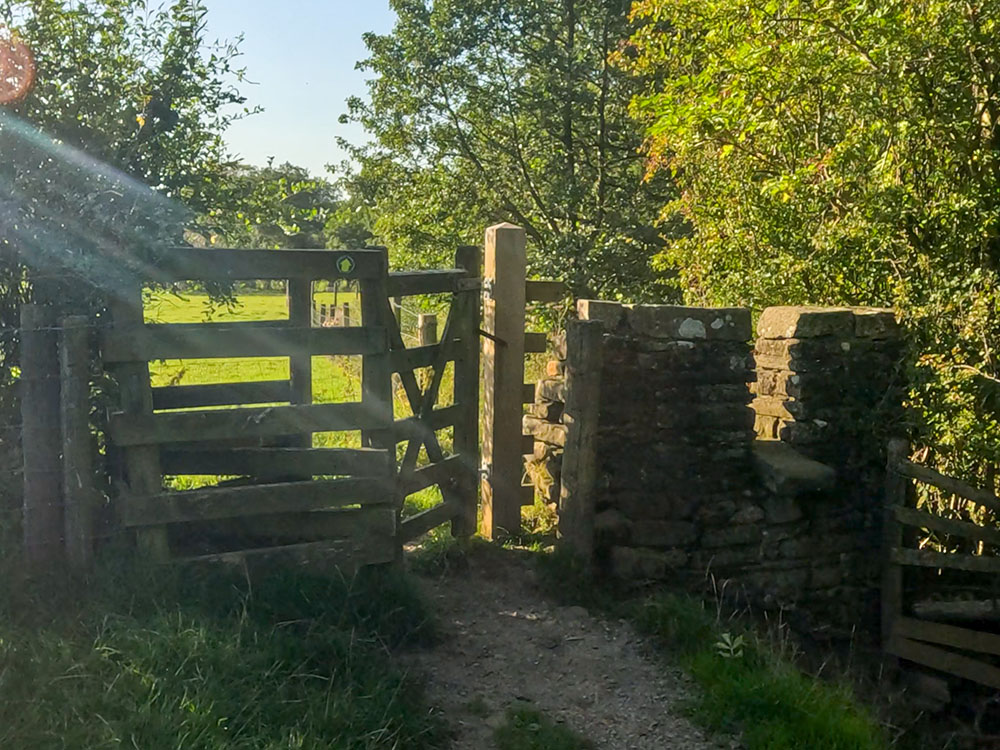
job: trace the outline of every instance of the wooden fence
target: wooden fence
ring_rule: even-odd
[[[86,419],[90,336],[96,326],[101,360],[119,390],[106,422],[116,527],[133,531],[141,549],[153,559],[243,561],[272,557],[358,563],[381,562],[398,556],[401,544],[449,521],[455,534],[475,534],[482,475],[482,534],[490,539],[519,532],[522,506],[532,502],[532,486],[523,483],[523,456],[532,452],[532,437],[522,434],[523,405],[533,399],[533,387],[524,383],[525,355],[546,350],[546,334],[525,331],[526,303],[559,301],[566,294],[563,283],[525,279],[525,231],[509,224],[487,229],[485,274],[479,248],[459,247],[454,269],[388,273],[385,249],[275,251],[179,248],[163,254],[129,289],[116,289],[108,321],[52,320],[52,307],[24,307],[25,534],[28,561],[40,570],[67,553],[75,568],[87,568],[93,553],[97,489],[84,480],[94,472],[86,449],[93,442]],[[143,319],[142,287],[179,282],[220,283],[285,280],[288,318],[253,322],[148,324]],[[288,379],[152,387],[149,364],[152,360],[285,356],[290,364]],[[312,391],[312,358],[324,355],[361,357],[361,400],[348,403],[316,403]],[[405,298],[418,295],[451,295],[438,336],[437,319],[423,318],[416,345],[407,348],[398,318]],[[357,288],[349,314],[319,305],[313,289],[318,280]],[[436,485],[441,490],[441,503],[406,518],[401,513],[404,497]],[[314,432],[361,431],[361,447],[333,449],[313,446]],[[166,491],[164,478],[175,475],[232,477],[200,490]],[[448,363],[454,363],[454,392],[450,400],[441,394]],[[405,398],[404,413],[394,413],[394,379]]]
[[[107,419],[108,451],[112,454],[115,515],[121,528],[134,531],[140,548],[155,560],[249,561],[275,559],[329,563],[344,567],[394,560],[406,540],[448,521],[458,535],[474,533],[478,490],[479,288],[480,252],[475,248],[460,248],[454,269],[389,274],[384,249],[345,251],[266,251],[180,248],[170,252],[168,265],[150,267],[148,282],[286,280],[288,318],[253,322],[150,324],[143,322],[142,280],[114,295],[109,323],[98,327],[101,361],[117,385],[117,400]],[[95,545],[94,512],[97,501],[90,462],[92,438],[88,421],[91,320],[68,317],[57,327],[36,306],[26,306],[23,330],[26,343],[24,414],[30,417],[53,393],[62,400],[61,433],[26,418],[25,540],[31,564],[40,568],[67,553],[75,568],[87,568]],[[149,364],[153,360],[286,356],[290,365],[288,379],[151,387]],[[451,303],[441,339],[406,348],[388,298],[420,294],[451,294]],[[312,359],[323,354],[361,357],[361,399],[353,402],[315,403],[312,392]],[[351,279],[359,287],[360,309],[351,327],[320,327],[313,323],[314,281]],[[407,494],[439,484],[445,501],[411,518],[401,519],[402,500]],[[200,489],[167,492],[164,481],[169,474],[233,477]],[[313,432],[360,431],[359,448],[315,448]],[[443,371],[454,361],[455,392],[450,404],[439,406]],[[410,410],[394,414],[393,373],[400,378]],[[58,337],[63,376],[47,361]],[[445,453],[438,432],[453,429],[452,449]],[[425,387],[417,383],[416,368],[434,369]],[[423,446],[428,460],[418,468],[417,455]]]
[[[1000,529],[943,517],[930,509],[914,507],[913,481],[929,485],[1000,514],[1000,499],[990,492],[979,489],[908,460],[909,447],[907,441],[897,440],[890,443],[888,454],[884,526],[885,559],[882,590],[882,633],[884,648],[892,658],[904,660],[1000,689],[1000,671],[992,657],[1000,656],[1000,634],[972,627],[962,627],[921,616],[908,595],[911,588],[904,585],[906,569],[925,569],[989,575],[993,579],[1000,573],[1000,557],[986,554],[962,554],[913,548],[908,530],[925,529],[945,536],[1000,547]]]

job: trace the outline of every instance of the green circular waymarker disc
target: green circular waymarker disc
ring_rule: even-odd
[[[356,264],[354,260],[351,256],[344,256],[337,260],[337,269],[342,274],[350,274],[355,270]]]

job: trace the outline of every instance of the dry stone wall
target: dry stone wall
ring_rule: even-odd
[[[803,621],[851,628],[862,613],[876,611],[881,474],[856,471],[863,450],[857,446],[881,401],[899,399],[890,381],[899,340],[893,317],[885,311],[830,310],[778,308],[764,312],[754,353],[749,310],[622,304],[586,300],[578,302],[578,318],[603,325],[595,435],[591,451],[595,478],[591,492],[563,494],[559,512],[578,516],[583,495],[591,522],[581,526],[590,537],[575,548],[592,551],[594,565],[607,574],[630,581],[661,581],[697,587],[724,580],[754,602],[802,613]],[[561,413],[569,395],[565,381],[539,383],[527,426],[538,439],[559,427],[563,446],[573,418]],[[559,447],[544,441],[535,459],[550,461]],[[575,371],[572,347],[559,366]],[[882,460],[880,455],[864,455],[870,467]],[[578,473],[579,467],[563,464],[557,471]]]
[[[523,433],[533,437],[534,450],[530,456],[526,456],[526,472],[536,490],[536,495],[545,503],[551,505],[558,503],[560,491],[562,459],[566,442],[566,427],[562,422],[565,400],[566,337],[564,332],[555,336],[553,343],[553,357],[547,364],[545,377],[536,382],[534,400],[523,419]]]

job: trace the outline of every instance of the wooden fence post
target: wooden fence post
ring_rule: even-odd
[[[487,228],[485,238],[484,301],[483,379],[484,389],[482,440],[482,458],[486,473],[483,483],[483,534],[490,540],[519,533],[521,514],[521,479],[523,475],[522,429],[525,334],[526,274],[525,233],[522,228],[506,223]]]
[[[562,421],[568,426],[561,473],[561,493],[559,503],[559,524],[560,546],[570,550],[589,563],[593,555],[595,500],[595,489],[597,476],[596,441],[603,360],[602,340],[604,328],[600,320],[571,320],[567,322],[566,401]]]
[[[438,339],[437,328],[437,316],[434,314],[418,314],[418,338],[420,346],[424,346],[436,344]]]
[[[351,325],[350,320],[350,308],[349,303],[345,302],[342,307],[342,327],[348,327]]]
[[[24,549],[27,565],[33,573],[41,572],[63,558],[63,501],[61,493],[59,403],[59,367],[54,310],[48,306],[26,304],[21,307],[21,373],[22,393],[21,403],[23,470],[23,529]]]
[[[71,568],[79,573],[90,569],[93,557],[94,509],[96,494],[93,482],[93,459],[89,421],[90,402],[88,320],[86,316],[70,316],[62,319],[59,335],[59,350],[61,375],[60,388],[63,484],[65,533],[67,558]]]
[[[907,496],[910,480],[898,471],[901,462],[909,457],[909,442],[899,438],[889,441],[887,456],[883,524],[883,572],[880,602],[881,606],[881,632],[883,649],[887,649],[891,640],[895,621],[902,614],[903,594],[902,567],[892,559],[892,550],[901,547],[903,542],[903,530],[895,516],[894,509],[906,505]],[[894,667],[898,660],[893,659],[889,665]]]

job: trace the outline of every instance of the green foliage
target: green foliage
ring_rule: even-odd
[[[234,115],[224,114],[243,101],[234,87],[242,73],[234,67],[237,50],[233,45],[206,45],[204,38],[204,5],[198,0],[174,0],[156,11],[141,0],[3,0],[0,4],[0,25],[10,25],[34,52],[38,67],[36,89],[18,104],[0,111],[0,325],[6,332],[17,328],[17,309],[27,292],[23,267],[34,269],[32,281],[70,282],[81,278],[108,286],[123,281],[126,260],[180,242],[194,212],[202,212],[217,199],[215,178],[225,158],[220,134]],[[0,371],[6,379],[16,362],[16,339],[10,334],[0,342]],[[90,305],[92,292],[85,284],[68,283],[46,296],[65,302],[68,289]]]
[[[215,204],[201,221],[208,235],[207,241],[225,246],[255,248],[320,248],[328,246],[325,231],[327,224],[338,210],[339,204],[334,186],[326,180],[311,177],[306,169],[287,163],[276,166],[270,162],[263,168],[240,165],[228,167],[220,177]]]
[[[577,735],[565,726],[553,723],[549,718],[528,705],[514,707],[508,710],[505,723],[496,729],[494,736],[498,750],[593,750],[593,743]]]
[[[101,570],[94,587],[83,591],[15,584],[5,575],[6,588],[0,594],[0,742],[5,747],[40,748],[176,747],[222,749],[440,747],[444,735],[412,686],[390,667],[384,649],[425,639],[430,635],[422,602],[414,598],[412,585],[395,575],[374,572],[351,583],[288,573],[271,574],[251,584],[239,575],[206,570],[130,569]]]
[[[632,12],[640,26],[616,60],[647,85],[633,100],[632,112],[646,128],[651,173],[669,172],[677,180],[680,196],[664,206],[663,218],[687,221],[694,232],[663,250],[658,262],[678,269],[680,284],[690,302],[751,305],[800,303],[893,305],[904,314],[913,347],[911,404],[921,437],[949,470],[993,484],[1000,455],[1000,363],[994,350],[1000,329],[1000,80],[997,76],[1000,3],[947,0],[826,0],[641,0]]]
[[[563,2],[480,0],[446,1],[395,0],[390,4],[399,17],[391,34],[366,36],[370,57],[358,65],[372,74],[369,102],[351,100],[348,118],[359,122],[375,137],[372,144],[352,150],[361,170],[348,173],[341,182],[351,197],[351,214],[366,221],[379,240],[391,248],[396,266],[429,267],[449,262],[457,244],[480,243],[485,225],[512,220],[528,232],[530,271],[567,280],[577,296],[646,297],[665,293],[658,285],[666,274],[650,267],[651,256],[662,249],[668,229],[653,227],[659,207],[673,195],[669,179],[660,176],[644,183],[639,134],[628,119],[627,104],[637,85],[608,64],[608,56],[628,30],[625,4],[614,0],[567,0]]]

